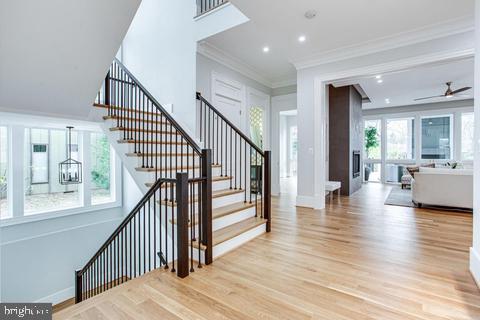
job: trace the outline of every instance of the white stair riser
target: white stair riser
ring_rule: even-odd
[[[222,207],[236,203],[243,202],[244,200],[244,193],[237,193],[235,194],[234,194],[218,197],[212,199],[212,207],[213,209]],[[170,191],[162,190],[162,194],[161,199],[164,199],[165,195],[171,196],[170,195]],[[199,213],[197,211],[198,207],[198,203],[196,201],[194,204],[195,213]],[[162,206],[164,206],[163,203]],[[190,202],[189,205],[190,207]]]
[[[189,155],[191,156],[182,156],[184,157],[179,156],[170,158],[171,157],[161,157],[163,156],[156,157],[146,156],[144,157],[140,156],[131,158],[137,159],[137,167],[140,167],[148,162],[148,164],[152,164],[155,166],[166,166],[170,167],[170,165],[175,166],[176,163],[179,167],[183,163],[184,167],[188,164],[190,166],[194,165],[199,167],[200,161],[200,156],[195,156]]]
[[[266,231],[266,223],[249,230],[227,241],[221,243],[213,247],[213,252],[212,252],[214,260],[231,251],[239,247],[257,237],[265,233]],[[196,261],[198,258],[198,249],[194,248],[193,251],[193,256]],[[200,255],[203,263],[204,259],[204,250],[200,250]]]
[[[178,168],[174,170],[169,170],[159,171],[157,176],[154,172],[137,171],[137,173],[146,177],[146,178],[149,182],[154,181],[156,177],[166,177],[170,178],[170,177],[174,178],[176,174],[176,172],[182,172],[181,168]],[[195,169],[191,169],[187,170],[188,169],[184,168],[183,172],[187,172],[188,170],[189,176],[190,178],[197,177],[199,177],[201,173],[199,168]],[[220,168],[213,167],[212,170],[212,176],[219,176],[220,174]]]
[[[224,190],[229,188],[230,186],[230,181],[228,180],[221,180],[219,181],[213,181],[212,184],[212,191]],[[196,195],[196,190],[197,192],[196,188],[194,192]],[[174,187],[175,189],[175,186]]]
[[[255,216],[255,209],[256,208],[253,207],[246,209],[227,215],[223,217],[219,218],[213,220],[212,227],[214,231],[227,227],[233,224]]]
[[[128,149],[127,148],[127,153],[141,152],[148,153],[182,153],[180,152],[188,153],[192,153],[194,149],[190,146],[186,145],[177,145],[155,144],[145,144],[143,148],[141,144],[136,145],[133,143],[122,143],[124,142],[118,144],[127,145]]]
[[[167,124],[162,124],[158,123],[158,124],[148,122],[136,121],[138,122],[133,122],[130,124],[126,123],[122,124],[121,122],[117,123],[117,120],[116,120],[109,119],[104,122],[107,123],[109,128],[113,128],[122,127],[122,125],[127,126],[127,128],[140,129],[150,130],[165,131],[169,132],[171,130],[175,130],[174,128]]]

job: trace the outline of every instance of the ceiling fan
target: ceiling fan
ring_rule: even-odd
[[[445,93],[441,95],[426,97],[414,99],[414,101],[424,100],[429,99],[444,97],[445,98],[451,98],[455,96],[469,96],[467,95],[459,95],[459,93],[472,89],[472,87],[464,87],[456,90],[452,90],[451,88],[452,82],[447,82],[446,85],[447,85],[447,89]]]

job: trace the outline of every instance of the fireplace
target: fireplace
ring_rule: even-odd
[[[354,151],[353,152],[353,173],[353,178],[356,178],[360,176],[360,157],[361,152],[357,150],[356,150]]]

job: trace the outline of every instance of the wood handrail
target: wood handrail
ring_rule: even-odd
[[[202,151],[198,145],[190,136],[177,122],[162,106],[150,93],[126,67],[116,58],[114,58],[115,63],[117,63],[128,76],[132,79],[136,86],[138,86],[143,92],[152,102],[159,112],[161,112],[163,115],[171,124],[176,130],[180,132],[183,137],[190,145],[194,150],[196,154],[201,156]]]
[[[203,101],[202,102],[204,103],[218,116],[226,123],[242,138],[258,153],[263,157],[265,157],[264,152],[249,138],[238,128],[219,111],[207,100],[202,96],[200,92],[196,92],[197,100]]]

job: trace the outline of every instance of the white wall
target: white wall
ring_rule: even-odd
[[[272,163],[272,171],[271,173],[272,177],[271,186],[273,195],[278,195],[280,191],[280,145],[281,141],[287,141],[284,139],[282,140],[280,136],[280,112],[282,111],[293,110],[297,109],[297,94],[289,94],[285,95],[272,97],[271,102],[271,133],[270,131],[271,139]]]
[[[271,95],[272,89],[252,79],[245,76],[240,73],[197,52],[196,59],[197,66],[196,85],[197,89],[207,100],[211,101],[211,93],[212,91],[211,86],[212,72],[216,72],[224,77],[228,78],[260,91],[268,95]]]
[[[193,18],[196,13],[196,1],[143,0],[122,44],[122,53],[123,63],[157,100],[162,104],[173,104],[173,112],[187,129],[194,133],[195,118],[191,116],[195,111],[196,35],[195,22]]]
[[[42,1],[32,0],[5,0],[0,3],[0,37],[1,41],[0,60],[0,109],[8,111],[86,119],[100,86],[139,5],[141,0],[106,0],[102,1],[90,0],[75,1],[47,0]]]
[[[478,285],[480,286],[480,171],[480,99],[480,55],[477,54],[475,58],[475,105],[474,109],[475,115],[475,143],[474,172],[474,201],[473,234],[473,244],[470,250],[470,269]],[[475,1],[476,6],[475,10],[476,30],[476,35],[475,44],[476,52],[480,52],[480,0]]]
[[[74,271],[82,267],[96,251],[119,224],[122,219],[122,212],[121,208],[102,210],[4,227],[1,228],[0,239],[0,267],[1,271],[0,298],[1,302],[31,302],[36,301],[58,303],[74,296]]]
[[[445,60],[454,55],[471,54],[473,46],[473,32],[465,32],[460,34],[435,39],[391,50],[387,50],[373,54],[350,59],[297,70],[298,122],[302,124],[298,129],[299,148],[298,171],[298,191],[297,204],[304,206],[316,208],[324,208],[325,204],[324,192],[325,170],[326,117],[325,108],[328,99],[324,85],[330,81],[358,76],[373,75],[379,72],[387,72],[397,68],[407,67],[416,64],[421,65],[424,61],[435,60]]]
[[[136,206],[143,196],[143,193],[137,185],[134,179],[124,165],[122,167],[122,173],[123,181],[122,185],[123,193],[123,212],[125,216],[129,214],[134,207]]]

